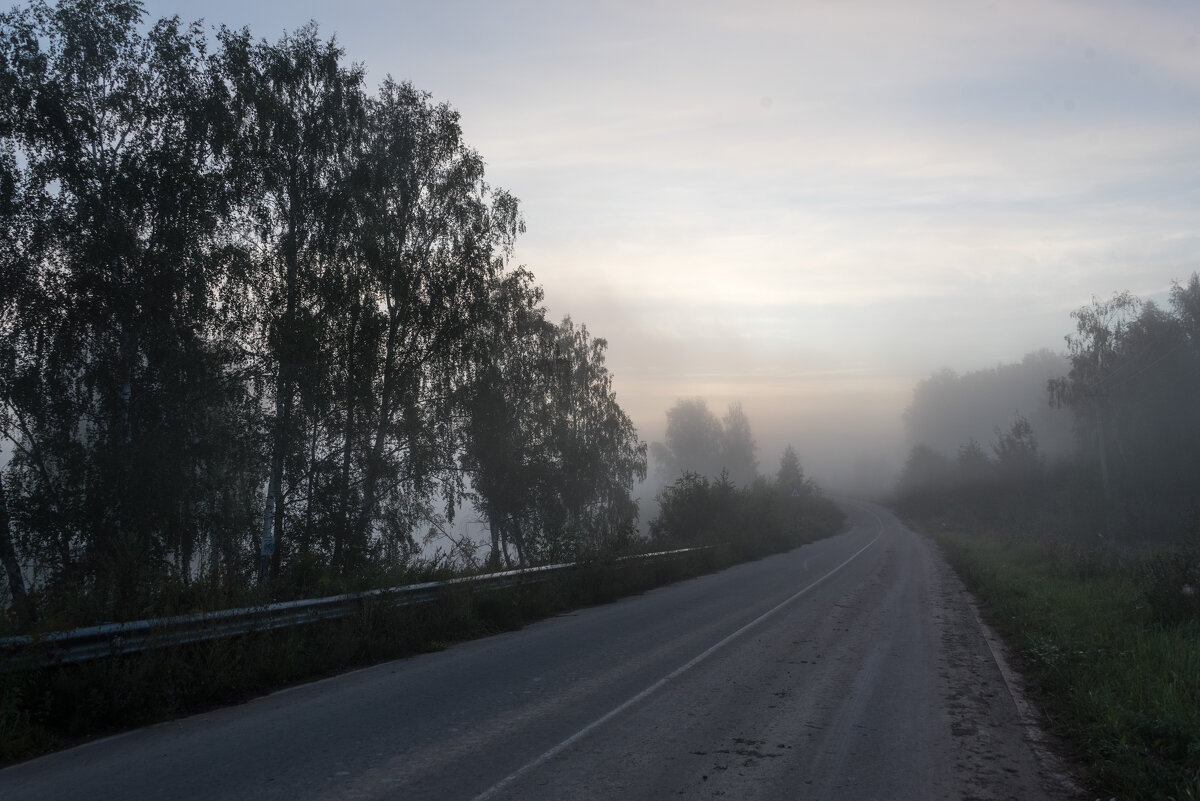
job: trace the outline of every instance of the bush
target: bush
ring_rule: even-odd
[[[735,487],[724,474],[716,483],[694,473],[685,473],[677,482],[665,488],[658,496],[661,511],[650,524],[651,537],[662,547],[684,547],[704,545],[729,545],[740,557],[755,556],[785,550],[836,533],[845,518],[842,512],[813,485],[807,482],[794,486],[761,478],[746,488]]]

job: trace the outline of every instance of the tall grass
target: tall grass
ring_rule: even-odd
[[[1192,602],[1196,588],[1185,581],[1196,553],[1187,549],[1152,557],[1135,557],[1112,551],[1083,550],[1017,537],[942,529],[934,535],[970,589],[978,596],[985,615],[1015,650],[1052,730],[1062,735],[1085,774],[1084,781],[1099,797],[1125,799],[1200,799],[1200,621]]]

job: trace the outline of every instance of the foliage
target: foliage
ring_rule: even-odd
[[[677,481],[663,489],[659,496],[659,513],[650,523],[650,538],[665,547],[723,545],[745,555],[781,551],[835,533],[841,525],[843,517],[840,511],[814,484],[804,479],[793,449],[788,445],[775,481],[759,477],[749,487],[738,487],[724,474],[715,483],[700,474],[687,472]]]
[[[312,594],[412,563],[420,550],[416,532],[445,525],[465,496],[478,501],[502,537],[521,541],[524,562],[624,546],[633,532],[632,483],[645,472],[645,448],[615,398],[604,362],[605,342],[571,321],[549,325],[533,277],[507,265],[522,223],[516,198],[486,183],[483,158],[464,142],[457,111],[409,85],[386,78],[373,94],[337,43],[310,25],[270,43],[224,27],[208,38],[200,25],[165,19],[146,27],[142,5],[124,0],[36,1],[0,16],[0,438],[12,457],[0,474],[0,562],[20,626],[67,626],[239,600]]]
[[[660,478],[667,483],[690,472],[716,481],[723,473],[738,487],[748,487],[757,477],[756,447],[749,422],[739,402],[731,403],[725,417],[719,420],[709,409],[703,397],[679,400],[667,413],[667,428],[665,442],[653,444],[653,454]]]
[[[1099,552],[976,531],[936,530],[936,537],[982,605],[986,615],[1020,654],[1024,670],[1054,731],[1066,738],[1095,796],[1134,799],[1186,798],[1196,791],[1200,765],[1200,632],[1194,606],[1185,611],[1176,601],[1194,598],[1181,593],[1180,579],[1195,573],[1196,548],[1186,548],[1147,559],[1119,557],[1112,551]]]
[[[510,563],[509,544],[515,548],[518,563],[588,558],[631,545],[637,511],[629,489],[646,475],[646,446],[637,437],[633,425],[617,403],[605,361],[606,344],[567,317],[557,326],[548,323],[520,273],[501,288],[495,304],[506,311],[495,317],[499,327],[484,333],[484,367],[465,388],[472,413],[462,458],[474,478],[470,495],[491,530],[490,566]]]
[[[1069,371],[1047,383],[1050,403],[1073,414],[1077,438],[1075,455],[1046,462],[1030,422],[1019,415],[1006,431],[997,430],[989,453],[973,439],[960,446],[955,459],[922,445],[914,447],[897,488],[896,506],[934,532],[995,624],[1022,656],[1026,675],[1040,694],[1049,719],[1075,750],[1097,795],[1136,799],[1195,797],[1200,787],[1200,601],[1200,558],[1194,540],[1200,497],[1200,422],[1194,402],[1200,388],[1199,276],[1172,288],[1169,310],[1122,292],[1074,311],[1075,333],[1067,337]]]
[[[1200,330],[1196,325],[1195,309],[1200,305],[1200,276],[1193,274],[1185,284],[1174,283],[1168,311],[1123,292],[1075,311],[1076,334],[1067,337],[1071,369],[1067,375],[1049,383],[1052,402],[1074,411],[1084,464],[1102,492],[1114,525],[1112,535],[1139,540],[1172,538],[1200,506],[1200,417],[1195,412],[1195,399],[1200,391]]]
[[[1007,430],[996,429],[990,457],[973,439],[960,445],[956,459],[924,444],[914,445],[896,488],[896,503],[906,514],[970,525],[983,525],[1083,542],[1105,541],[1136,545],[1176,540],[1191,532],[1200,502],[1200,420],[1194,400],[1200,392],[1200,331],[1196,323],[1200,300],[1200,276],[1193,274],[1187,282],[1173,284],[1168,311],[1123,292],[1075,311],[1076,333],[1067,337],[1069,372],[1048,382],[1048,398],[1055,406],[1073,413],[1077,438],[1075,453],[1048,462],[1028,418],[1018,414]],[[931,391],[922,383],[916,394]]]
[[[1071,412],[1050,405],[1046,389],[1047,381],[1063,375],[1070,365],[1064,355],[1045,350],[1027,353],[1019,362],[1000,364],[994,367],[960,373],[947,368],[937,371],[915,385],[911,401],[902,417],[908,441],[911,445],[921,444],[949,455],[969,441],[985,442],[990,439],[996,426],[1007,425],[1016,415],[1026,419],[1046,456],[1052,460],[1071,456],[1076,448]]]
[[[731,481],[737,486],[746,487],[752,484],[758,475],[755,454],[757,447],[752,434],[749,421],[739,402],[730,403],[726,416],[722,419],[721,444],[722,469],[727,472]]]

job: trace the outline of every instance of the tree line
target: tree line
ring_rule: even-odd
[[[535,561],[607,547],[633,537],[636,510],[629,488],[646,473],[646,448],[616,400],[605,362],[606,343],[569,318],[551,322],[532,274],[508,263],[523,225],[516,197],[486,182],[483,158],[464,142],[456,110],[391,77],[369,92],[363,69],[312,24],[272,42],[223,26],[212,33],[170,17],[146,26],[141,4],[130,0],[36,1],[0,16],[0,439],[0,556],[16,611],[27,620],[68,610],[88,620],[129,618],[155,612],[195,587],[218,597],[236,597],[250,586],[296,595],[416,556],[422,527],[447,522],[462,503],[471,503],[491,528],[491,563]]]
[[[657,495],[657,512],[649,522],[649,537],[661,547],[702,546],[716,545],[728,548],[740,558],[784,550],[836,533],[845,517],[810,477],[806,477],[795,449],[787,444],[775,476],[763,476],[758,473],[757,448],[748,418],[739,402],[729,404],[726,415],[719,420],[703,398],[680,399],[667,413],[666,439],[651,446],[662,488]]]
[[[723,475],[736,486],[747,486],[757,478],[756,444],[749,421],[739,402],[730,403],[725,416],[720,419],[710,410],[704,398],[683,398],[667,411],[667,427],[664,441],[652,443],[650,450],[657,469],[657,477],[664,485],[690,472],[716,481]]]
[[[1029,418],[1019,414],[1007,429],[997,428],[989,449],[970,438],[950,454],[920,441],[912,447],[897,486],[897,500],[906,511],[925,516],[949,516],[1076,539],[1131,544],[1175,540],[1200,532],[1200,415],[1195,399],[1200,396],[1200,276],[1194,273],[1185,282],[1173,282],[1165,308],[1122,291],[1072,312],[1076,331],[1066,337],[1066,372],[1045,382],[1041,405],[1070,413],[1076,445],[1069,453],[1047,460]],[[918,408],[937,393],[917,391],[909,419],[932,419],[928,409]],[[1050,419],[1044,409],[1035,409],[1038,419]]]

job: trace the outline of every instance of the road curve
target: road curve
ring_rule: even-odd
[[[388,663],[266,696],[249,703],[120,735],[0,771],[0,799],[24,799],[571,799],[577,798],[1060,799],[1067,792],[1042,768],[960,585],[931,546],[878,506],[846,501],[850,527],[840,535],[790,552],[431,654]]]

